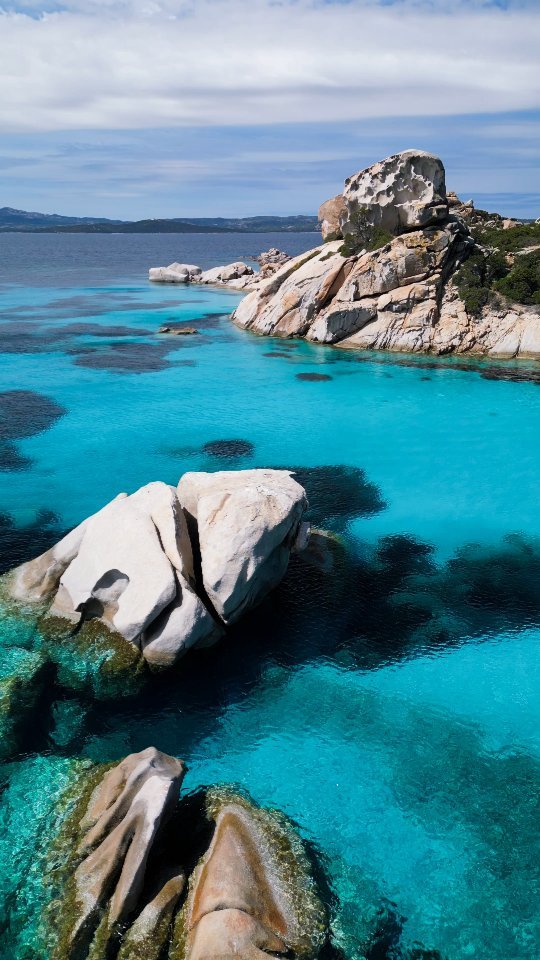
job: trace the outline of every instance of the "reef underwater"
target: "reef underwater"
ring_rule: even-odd
[[[0,285],[1,322],[0,357],[0,958],[6,960],[259,960],[272,955],[301,960],[536,960],[540,938],[537,837],[540,772],[540,517],[537,507],[539,380],[537,361],[336,348],[307,340],[254,336],[229,320],[249,299],[224,282],[147,283],[147,262],[199,262],[205,272],[248,256],[246,236],[28,236],[0,237],[7,272]],[[313,235],[286,237],[292,261],[273,253],[265,284],[314,247]],[[185,325],[197,335],[169,336],[159,329]],[[256,238],[272,249],[278,237]]]

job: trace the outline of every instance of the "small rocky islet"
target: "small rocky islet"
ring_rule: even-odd
[[[323,203],[318,214],[324,243],[291,260],[263,254],[261,272],[255,275],[249,266],[240,263],[190,275],[190,266],[175,264],[165,269],[183,277],[182,282],[219,283],[247,293],[232,315],[233,322],[250,332],[275,337],[298,338],[348,349],[432,353],[436,355],[462,354],[497,359],[538,359],[540,355],[540,227],[476,210],[472,201],[463,204],[455,193],[447,192],[443,162],[437,156],[418,150],[405,150],[347,178],[343,193]],[[161,269],[149,271],[151,280],[173,279]]]

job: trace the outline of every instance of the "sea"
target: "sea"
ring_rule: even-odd
[[[186,792],[217,782],[238,785],[260,804],[284,811],[294,822],[317,862],[331,923],[333,956],[347,960],[537,960],[540,955],[539,838],[540,736],[540,389],[538,369],[392,354],[369,354],[252,335],[235,327],[229,318],[242,295],[219,288],[149,284],[147,268],[179,261],[210,267],[254,256],[274,245],[294,255],[317,246],[317,234],[176,235],[0,234],[0,570],[35,557],[112,497],[158,479],[174,485],[185,471],[278,467],[294,469],[308,492],[312,527],[331,533],[333,562],[323,569],[294,560],[281,587],[218,646],[185,659],[175,674],[151,682],[139,695],[99,704],[53,684],[20,753],[0,766],[0,956],[5,960],[33,960],[33,923],[43,895],[37,863],[54,829],[53,806],[72,758],[109,762],[152,745],[187,761]],[[173,337],[157,333],[161,324],[193,325],[199,336]],[[0,623],[0,646],[9,660],[9,622]]]

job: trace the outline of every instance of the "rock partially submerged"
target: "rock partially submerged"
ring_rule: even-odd
[[[271,951],[302,960],[314,960],[326,940],[326,915],[319,900],[302,844],[285,818],[256,807],[246,798],[223,788],[208,790],[193,814],[193,804],[181,804],[180,793],[185,770],[183,762],[151,748],[130,756],[104,774],[97,770],[88,772],[79,783],[82,804],[77,805],[57,843],[54,860],[62,864],[53,880],[59,909],[49,908],[48,920],[53,960],[86,960],[113,955],[122,960],[166,960],[264,959]],[[94,787],[88,800],[86,783]]]
[[[166,267],[155,267],[149,269],[149,280],[154,282],[169,283],[188,283],[199,279],[202,273],[202,269],[196,265],[175,262]]]
[[[102,633],[133,645],[151,667],[160,668],[172,666],[191,648],[209,646],[221,636],[225,624],[232,623],[261,600],[282,579],[302,526],[302,516],[307,505],[304,489],[284,470],[253,470],[185,474],[176,489],[160,482],[149,483],[130,496],[122,494],[82,523],[48,552],[6,574],[5,589],[13,600],[27,607],[38,603],[45,630],[50,623],[57,632],[82,638],[97,627]]]
[[[158,333],[179,336],[197,335],[199,332],[196,328],[178,324],[179,325],[164,325],[158,329]]]
[[[203,271],[201,267],[193,265],[178,263],[171,264],[167,267],[149,268],[149,280],[153,282],[168,283],[199,283],[230,287],[232,289],[247,289],[256,284],[259,280],[252,267],[243,262],[238,261],[227,265],[220,266]]]
[[[540,308],[509,303],[502,297],[489,299],[474,313],[469,313],[453,279],[466,260],[479,249],[468,229],[477,216],[472,204],[461,204],[456,196],[446,197],[444,167],[437,156],[409,150],[376,164],[347,180],[343,194],[323,204],[319,214],[323,235],[330,241],[288,262],[245,297],[231,317],[237,325],[263,335],[295,337],[357,349],[470,353],[498,357],[540,357]]]

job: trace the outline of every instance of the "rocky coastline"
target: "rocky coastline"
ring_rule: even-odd
[[[284,264],[270,277],[260,281],[235,310],[231,318],[239,327],[261,335],[289,338],[298,337],[347,349],[434,353],[438,355],[458,354],[505,359],[540,359],[540,307],[537,227],[475,211],[472,202],[462,203],[456,195],[446,192],[444,165],[438,157],[412,149],[379,162],[347,179],[343,193],[322,204],[319,215],[324,243]]]

